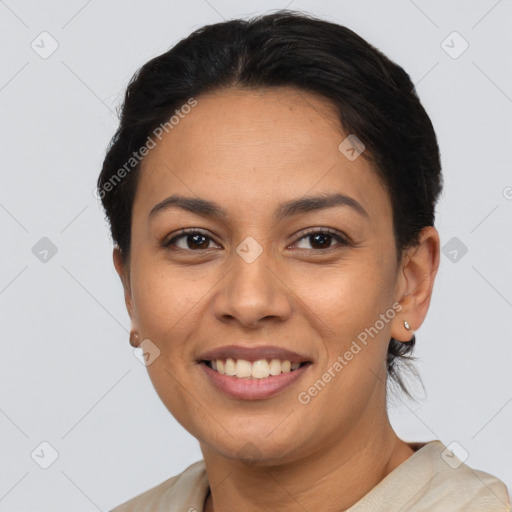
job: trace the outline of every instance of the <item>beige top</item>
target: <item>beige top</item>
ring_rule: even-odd
[[[408,443],[416,452],[397,467],[346,512],[426,512],[511,512],[507,487],[501,480],[485,472],[473,469],[462,462],[437,439],[426,443]],[[191,465],[178,475],[171,478],[115,508],[112,512],[204,512],[204,503],[209,491],[209,486],[204,461],[200,460]]]

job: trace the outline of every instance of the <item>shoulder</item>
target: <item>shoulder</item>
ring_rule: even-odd
[[[392,504],[396,510],[404,512],[471,512],[511,512],[507,487],[503,482],[493,475],[471,467],[461,460],[438,439],[427,443],[408,443],[416,449],[415,453],[391,472],[374,488],[349,510],[353,512],[379,512]]]
[[[409,466],[421,477],[418,483],[423,483],[424,487],[412,501],[408,510],[414,511],[424,510],[439,511],[443,510],[473,512],[511,512],[507,486],[496,477],[486,472],[474,468],[466,464],[459,458],[439,440],[428,442],[411,457]],[[406,461],[403,466],[408,466]]]
[[[205,461],[201,460],[192,464],[179,474],[168,479],[156,486],[140,494],[111,510],[111,512],[172,512],[176,511],[185,512],[192,510],[199,512],[203,511],[203,504],[209,489],[204,462]]]
[[[507,486],[498,478],[493,475],[467,465],[442,443],[435,441],[428,444],[431,452],[427,454],[432,463],[432,473],[431,500],[434,502],[450,504],[468,512],[487,511],[510,512],[510,504]]]
[[[495,476],[466,464],[461,460],[440,441],[431,446],[429,458],[432,462],[432,478],[430,488],[430,497],[425,496],[424,501],[442,504],[453,504],[455,510],[463,510],[467,512],[493,511],[500,512],[511,512],[507,485]]]

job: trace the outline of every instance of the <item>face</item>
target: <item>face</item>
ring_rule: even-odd
[[[390,198],[370,163],[364,157],[350,158],[338,148],[345,137],[333,107],[326,100],[290,87],[252,91],[231,89],[197,97],[197,103],[144,159],[133,208],[130,261],[123,267],[117,254],[116,267],[124,280],[127,304],[134,330],[160,352],[147,368],[155,389],[170,412],[201,444],[202,448],[230,458],[250,458],[249,442],[257,447],[257,459],[270,463],[295,460],[331,444],[342,435],[363,435],[385,408],[386,351],[390,337],[409,339],[397,325],[402,322],[396,304],[408,287],[405,275],[397,265]],[[211,208],[196,209],[167,200],[171,195],[213,202],[224,215]],[[346,198],[330,204],[304,202],[307,198],[337,194]],[[240,377],[220,374],[219,369],[232,373],[230,354]],[[216,371],[204,360],[221,360]],[[288,372],[286,360],[300,368]]]

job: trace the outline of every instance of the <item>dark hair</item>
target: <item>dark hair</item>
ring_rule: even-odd
[[[232,20],[202,27],[178,43],[168,51],[150,60],[135,72],[127,88],[120,116],[120,124],[109,145],[97,184],[99,194],[110,224],[113,241],[118,245],[125,261],[129,259],[132,206],[138,181],[140,162],[132,163],[133,170],[126,168],[126,162],[145,144],[153,130],[168,121],[170,115],[193,98],[205,93],[233,86],[254,89],[266,87],[292,86],[306,92],[318,94],[331,101],[347,134],[353,134],[366,145],[362,156],[370,160],[390,195],[393,211],[393,223],[398,263],[404,249],[418,244],[421,228],[434,225],[436,202],[443,187],[439,151],[433,126],[418,97],[408,74],[400,67],[350,29],[303,13],[284,10],[246,20]],[[409,394],[397,370],[397,363],[415,358],[408,355],[414,349],[415,337],[409,343],[401,343],[391,338],[388,349],[387,368],[390,375],[405,393]]]

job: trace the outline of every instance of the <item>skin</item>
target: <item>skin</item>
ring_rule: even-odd
[[[401,263],[397,265],[390,198],[369,161],[361,156],[350,162],[337,148],[346,137],[333,107],[326,99],[288,87],[256,90],[230,89],[197,97],[198,104],[144,159],[133,209],[130,258],[125,264],[117,247],[114,251],[114,265],[122,280],[133,331],[157,345],[161,353],[147,368],[153,385],[168,410],[200,443],[212,492],[205,501],[205,511],[341,511],[353,505],[389,473],[414,453],[410,445],[397,437],[390,424],[386,409],[386,352],[390,337],[406,343],[413,335],[403,326],[404,319],[417,331],[427,314],[439,260],[439,235],[433,226],[423,229],[419,245],[404,252]],[[226,396],[212,386],[195,360],[201,353],[228,344],[273,344],[305,354],[314,362],[299,381],[273,397],[261,400],[239,400]],[[397,302],[403,309],[305,406],[296,398],[323,375],[364,329],[372,325]],[[334,190],[356,199],[368,213],[368,218],[344,205],[274,221],[273,212],[282,202]],[[229,212],[226,220],[207,218],[174,207],[148,219],[150,209],[173,193],[215,201]],[[306,228],[331,228],[350,238],[350,245],[342,245],[334,238],[321,241],[301,235]],[[236,247],[249,235],[262,247],[260,256],[249,264],[237,254]],[[175,247],[162,247],[161,242],[178,235],[180,228],[199,228],[212,238],[181,238]]]

